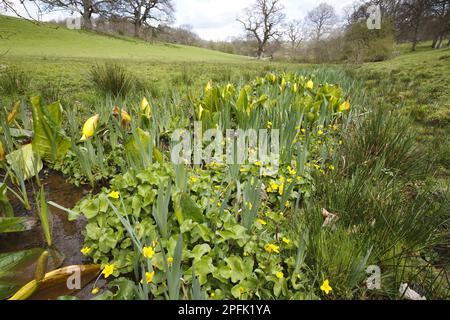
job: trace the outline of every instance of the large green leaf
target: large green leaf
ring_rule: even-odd
[[[204,218],[203,211],[197,204],[189,195],[185,193],[181,195],[180,201],[181,211],[183,219],[188,220],[190,219],[196,222],[200,223],[204,221]]]
[[[33,124],[34,136],[32,144],[34,149],[42,158],[55,160],[63,157],[70,146],[70,139],[66,137],[62,129],[62,105],[58,102],[54,103],[45,107],[42,105],[40,97],[33,97],[31,100],[32,106]]]
[[[39,258],[44,251],[41,247],[9,253],[0,253],[0,301],[10,296],[26,283],[35,278],[36,265]],[[52,270],[58,268],[62,263],[64,259],[64,256],[56,250],[50,249],[49,252],[49,260],[47,266],[47,270]]]
[[[6,157],[8,163],[12,168],[15,173],[22,176],[24,180],[30,179],[39,173],[43,166],[42,160],[33,152],[32,144],[28,144],[23,146],[19,149],[9,153]]]
[[[40,248],[31,249],[17,252],[8,253],[4,253],[0,254],[0,301],[6,298],[16,291],[22,285],[29,279],[23,280],[14,279],[14,275],[25,269],[31,265],[37,260],[44,250]]]
[[[13,215],[13,209],[10,203],[6,193],[7,191],[7,186],[5,183],[1,183],[0,186],[0,216],[12,217]]]
[[[0,233],[4,233],[19,232],[26,231],[31,229],[35,226],[36,222],[36,220],[32,218],[20,217],[0,217]]]

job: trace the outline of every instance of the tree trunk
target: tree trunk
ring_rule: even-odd
[[[140,31],[141,27],[139,22],[137,20],[134,24],[134,37],[139,38],[140,36]]]
[[[417,23],[415,27],[414,33],[414,37],[412,43],[412,51],[415,52],[417,47],[418,39],[418,33],[419,27],[419,23]]]
[[[263,57],[264,50],[264,46],[261,44],[259,44],[258,47],[257,55],[258,59],[262,59]]]
[[[89,30],[93,29],[92,28],[92,23],[91,19],[92,13],[92,4],[91,0],[83,0],[83,28]]]
[[[438,42],[438,37],[436,37],[433,39],[432,46],[431,46],[434,50],[436,48],[437,40]]]

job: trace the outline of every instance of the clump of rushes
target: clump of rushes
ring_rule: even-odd
[[[90,79],[94,86],[102,93],[106,95],[111,95],[115,97],[124,97],[132,91],[136,84],[136,80],[122,65],[115,63],[107,62],[103,64],[97,64],[91,68],[90,73]]]
[[[26,93],[31,83],[31,79],[28,74],[21,70],[16,67],[12,66],[13,67],[7,67],[3,69],[0,69],[0,91],[5,94],[13,96],[14,95],[20,95]]]

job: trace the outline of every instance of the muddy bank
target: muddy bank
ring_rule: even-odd
[[[87,222],[84,217],[80,217],[77,221],[69,222],[67,218],[67,213],[51,206],[49,206],[51,213],[50,221],[51,221],[53,236],[53,244],[52,248],[60,254],[63,260],[61,266],[79,265],[92,263],[89,259],[82,255],[80,251],[84,243],[84,237],[83,233]],[[23,216],[34,217],[38,222],[34,229],[26,232],[6,234],[0,234],[0,253],[10,252],[39,247],[46,248],[46,243],[39,220],[36,204],[33,193],[33,185],[29,182],[29,198],[31,207],[30,211],[25,210],[22,204],[16,199],[9,197],[13,206],[15,216]],[[49,170],[44,170],[41,174],[41,182],[44,187],[47,201],[52,201],[66,208],[73,208],[75,204],[89,192],[88,187],[77,187],[67,183],[62,175],[56,172]],[[87,289],[77,294],[78,297],[85,298],[89,295],[90,290]],[[35,185],[34,190],[39,190]]]

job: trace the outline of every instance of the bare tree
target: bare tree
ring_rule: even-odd
[[[305,40],[304,33],[304,26],[302,21],[300,20],[292,20],[290,21],[289,21],[286,27],[286,35],[290,44],[292,51],[294,51],[298,49],[301,43],[301,42]]]
[[[27,0],[29,1],[23,0],[19,1],[19,3],[15,3],[14,1],[8,0],[0,0],[0,10],[3,10],[7,12],[11,12],[18,17],[26,19],[33,22],[37,23],[40,17],[41,11],[39,4],[37,0]],[[31,13],[37,12],[37,16]],[[21,13],[22,10],[25,13]],[[30,8],[33,7],[33,9]]]
[[[307,20],[311,25],[312,31],[312,35],[313,39],[317,41],[322,39],[326,34],[330,33],[333,26],[337,20],[337,16],[335,12],[334,7],[325,3],[322,3],[307,13]]]
[[[74,12],[78,12],[83,18],[83,28],[88,29],[92,29],[92,16],[95,14],[99,14],[106,11],[106,7],[111,3],[116,1],[108,0],[38,0],[43,4],[43,8],[45,12],[50,12],[58,10],[64,10]]]
[[[169,22],[173,20],[174,6],[171,0],[120,0],[116,1],[111,1],[111,5],[109,11],[111,15],[115,15],[128,20],[132,22],[134,26],[134,37],[140,37],[142,29],[145,25],[149,26],[151,22]]]
[[[281,32],[280,28],[285,20],[284,8],[280,0],[256,0],[254,4],[245,10],[245,14],[243,18],[239,18],[237,19],[243,26],[249,37],[253,38],[257,44],[257,55],[260,60],[263,57],[266,47],[271,39],[276,39],[281,36]]]

